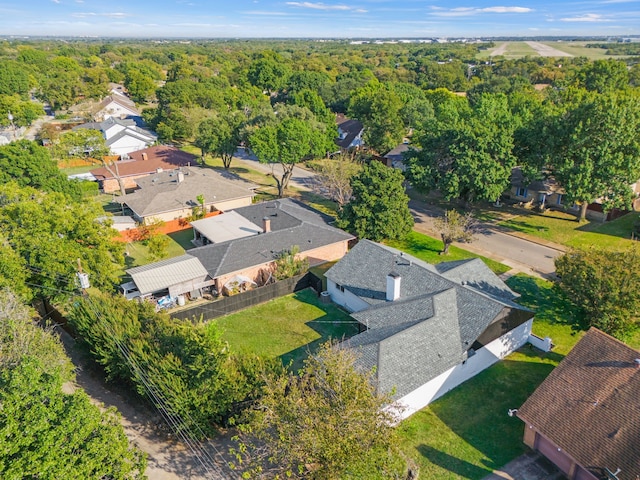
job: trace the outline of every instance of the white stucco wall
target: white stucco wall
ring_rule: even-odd
[[[462,383],[471,378],[527,343],[531,330],[533,319],[531,319],[490,343],[478,351],[464,363],[453,367],[407,395],[397,400],[402,409],[401,419],[407,418]]]
[[[119,139],[110,146],[110,149],[113,155],[122,155],[131,153],[148,147],[152,143],[130,136],[126,135]]]
[[[370,305],[355,295],[346,290],[341,292],[334,281],[327,279],[327,290],[330,294],[332,301],[337,304],[343,307],[350,312],[358,312],[365,309],[370,308]]]

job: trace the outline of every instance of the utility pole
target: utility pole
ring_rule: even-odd
[[[76,274],[83,296],[86,296],[87,294],[86,290],[90,287],[90,283],[88,278],[88,274],[83,272],[80,258],[77,259],[78,269],[78,273]]]

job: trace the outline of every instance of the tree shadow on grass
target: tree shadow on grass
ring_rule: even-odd
[[[575,307],[557,285],[546,281],[541,281],[533,277],[521,274],[513,276],[507,280],[507,285],[522,296],[516,302],[526,307],[530,308],[536,312],[536,319],[547,323],[551,325],[565,325],[570,326],[574,334],[587,329],[584,318],[579,309]]]
[[[476,466],[466,461],[455,457],[425,444],[422,444],[417,447],[417,451],[425,458],[435,465],[441,466],[459,478],[472,479],[481,479],[491,473],[491,469]]]
[[[358,333],[358,328],[360,324],[353,319],[334,304],[322,304],[315,296],[310,296],[308,291],[297,292],[294,296],[299,301],[312,304],[324,312],[324,315],[309,321],[304,324],[314,330],[320,337],[308,343],[290,351],[280,356],[283,364],[295,372],[302,368],[304,359],[311,353],[316,352],[321,345],[330,340],[335,340],[339,341],[352,336]]]
[[[522,441],[523,425],[520,420],[507,414],[509,409],[519,408],[553,369],[556,362],[564,356],[553,353],[545,353],[526,346],[517,351],[527,357],[523,360],[502,360],[450,392],[429,406],[431,411],[453,432],[466,444],[470,445],[488,460],[481,460],[484,466],[474,465],[465,459],[452,456],[423,445],[419,451],[426,460],[446,470],[470,479],[481,479],[493,470],[501,467],[527,450]]]

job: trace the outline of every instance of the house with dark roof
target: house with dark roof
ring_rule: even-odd
[[[174,170],[180,167],[186,167],[198,164],[198,157],[175,147],[159,145],[129,153],[128,158],[117,161],[115,165],[111,166],[111,170],[123,180],[126,189],[138,188],[137,180],[166,170]],[[100,167],[91,171],[105,193],[111,193],[119,191],[118,181],[106,167]]]
[[[516,414],[525,424],[524,433],[524,443],[543,454],[563,471],[570,480],[637,480],[640,475],[640,450],[637,445],[640,438],[640,352],[592,327],[518,410]]]
[[[336,118],[336,122],[338,129],[338,136],[335,140],[335,143],[343,150],[347,150],[351,148],[358,148],[364,145],[362,137],[364,131],[364,127],[362,123],[355,119],[349,119],[343,114],[337,114]]]
[[[299,246],[299,256],[308,260],[311,266],[340,259],[347,253],[349,241],[353,240],[353,236],[332,226],[333,219],[302,203],[291,199],[280,199],[235,209],[234,213],[260,228],[256,233],[243,229],[239,230],[238,238],[189,250],[189,254],[199,258],[215,282],[216,288],[219,292],[228,280],[238,275],[247,277],[259,285],[263,284],[262,278],[273,270],[275,260],[279,253],[294,246]],[[230,219],[235,223],[237,219]]]
[[[137,178],[136,182],[139,188],[132,193],[116,198],[116,201],[126,206],[131,212],[133,217],[142,224],[149,224],[159,221],[167,221],[191,217],[195,207],[200,208],[204,207],[205,213],[232,210],[246,206],[251,205],[257,186],[229,174],[224,174],[212,169],[193,166],[169,170],[163,170],[144,177]],[[204,200],[202,204],[197,200],[201,195]]]
[[[375,371],[377,386],[381,392],[395,392],[394,398],[403,408],[402,417],[406,418],[526,343],[529,339],[534,313],[514,302],[518,296],[479,259],[464,260],[431,265],[395,249],[362,239],[348,254],[326,272],[328,290],[333,301],[350,311],[353,318],[362,324],[363,332],[343,342],[340,347],[353,349],[358,355],[357,366],[366,371]]]
[[[273,270],[278,253],[299,246],[299,257],[307,258],[311,266],[340,259],[347,252],[348,242],[355,237],[332,226],[333,219],[293,199],[280,199],[235,209],[232,215],[224,213],[215,217],[218,222],[213,228],[224,229],[217,242],[189,250],[173,264],[165,260],[126,271],[132,276],[132,280],[137,284],[136,276],[142,271],[146,277],[157,278],[163,281],[149,287],[141,285],[140,291],[154,296],[170,294],[174,296],[189,292],[202,293],[201,288],[212,287],[218,292],[222,292],[223,287],[234,278],[243,278],[260,286],[264,284]],[[229,219],[229,226],[221,226],[219,220]],[[186,269],[189,273],[185,276],[179,273]],[[196,268],[194,262],[198,263],[202,268]],[[202,271],[206,271],[206,279],[202,275]],[[190,290],[196,284],[198,289]]]

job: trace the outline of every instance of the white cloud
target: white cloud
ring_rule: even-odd
[[[312,9],[328,11],[328,10],[347,11],[351,11],[359,13],[366,13],[367,10],[359,8],[352,7],[345,5],[328,5],[321,2],[317,3],[307,2],[286,2],[286,4],[290,6],[307,8]]]
[[[485,13],[529,13],[534,11],[534,9],[526,7],[522,7],[512,6],[514,7],[499,6],[479,8],[473,7],[459,7],[448,9],[448,10],[441,7],[432,6],[431,9],[435,16],[449,17],[470,16]]]
[[[113,18],[123,18],[131,16],[131,15],[124,13],[120,12],[106,13],[84,12],[76,12],[71,14],[72,17],[79,18],[94,17],[99,16]]]
[[[513,7],[498,6],[494,7],[490,7],[478,9],[483,12],[502,13],[528,13],[533,11],[533,9],[526,7]]]
[[[612,21],[599,14],[586,14],[581,16],[569,17],[561,18],[560,21],[569,22],[607,22]]]

